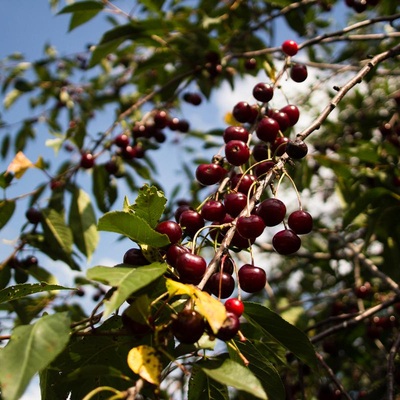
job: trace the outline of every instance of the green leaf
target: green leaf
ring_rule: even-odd
[[[296,356],[312,368],[317,369],[317,359],[315,355],[315,350],[307,336],[297,328],[286,321],[277,314],[268,308],[256,303],[249,302],[245,302],[245,313],[244,315],[248,322],[260,328],[289,350]]]
[[[98,208],[104,213],[108,212],[110,208],[114,203],[117,198],[118,193],[117,188],[115,181],[111,179],[109,174],[106,170],[103,165],[97,165],[91,170],[93,171],[92,178],[92,188]]]
[[[104,4],[94,1],[80,1],[82,2],[75,3],[67,6],[62,9],[58,14],[73,13],[71,18],[69,27],[69,31],[71,31],[75,28],[83,24],[93,18],[104,8]]]
[[[10,341],[0,352],[0,379],[2,390],[2,395],[5,400],[18,400],[24,392],[32,377],[39,371],[47,367],[65,347],[69,340],[69,331],[70,320],[67,313],[56,313],[58,314],[44,316],[33,325],[23,325],[15,328]]]
[[[188,392],[188,400],[202,400],[206,399],[221,400],[229,400],[229,395],[228,390],[226,385],[223,385],[217,382],[212,379],[196,365],[194,365],[191,374],[189,381]]]
[[[7,223],[11,218],[14,212],[15,208],[15,201],[5,200],[4,200],[0,202],[0,229],[2,229]]]
[[[2,303],[14,300],[31,295],[32,294],[48,291],[59,290],[76,290],[75,288],[71,288],[57,285],[49,285],[45,283],[40,283],[36,284],[22,284],[14,285],[10,287],[0,290],[0,303]]]
[[[261,383],[257,377],[252,373],[250,369],[230,359],[227,359],[222,362],[213,360],[207,360],[198,364],[204,373],[214,380],[222,384],[247,392],[260,399],[267,400],[267,396]]]
[[[121,264],[113,268],[101,266],[93,267],[87,271],[87,278],[89,279],[96,280],[117,288],[105,305],[104,317],[108,316],[126,300],[129,296],[153,282],[165,273],[167,269],[167,264],[164,263],[155,262],[146,266],[134,268],[125,264]]]
[[[97,223],[95,213],[91,204],[91,200],[87,193],[81,189],[75,189],[72,197],[69,218],[69,225],[72,231],[75,245],[87,258],[90,258],[97,246],[99,239],[96,223]]]
[[[7,265],[6,265],[2,268],[0,268],[0,289],[2,289],[6,287],[11,279],[11,267],[10,267]]]
[[[135,204],[130,207],[133,212],[138,216],[143,218],[153,229],[157,224],[164,211],[167,200],[165,197],[163,192],[159,190],[154,186],[144,185],[139,191]]]
[[[153,229],[151,227],[145,220],[138,216],[129,212],[117,211],[114,211],[107,213],[100,218],[98,224],[98,229],[102,231],[107,231],[121,234],[140,244],[146,244],[153,247],[162,247],[167,245],[170,243],[167,236],[159,233]]]

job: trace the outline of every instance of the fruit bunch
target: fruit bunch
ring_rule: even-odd
[[[267,280],[265,269],[254,264],[252,246],[268,227],[275,227],[282,224],[283,228],[273,235],[272,244],[275,251],[282,255],[290,255],[297,252],[301,245],[300,235],[310,233],[313,227],[313,220],[310,214],[302,209],[300,199],[298,209],[287,215],[286,205],[278,197],[273,181],[288,177],[284,164],[288,159],[298,160],[306,156],[308,151],[307,146],[302,140],[292,140],[286,135],[299,119],[300,113],[297,106],[289,103],[278,109],[271,106],[275,88],[271,83],[260,82],[253,87],[254,105],[242,101],[233,106],[232,115],[236,122],[225,129],[222,138],[224,142],[223,150],[212,157],[211,162],[198,165],[195,175],[199,184],[211,191],[196,209],[189,204],[182,204],[175,209],[173,220],[160,221],[154,230],[168,236],[170,244],[164,249],[162,257],[169,265],[172,278],[184,284],[191,284],[219,299],[227,299],[225,303],[227,319],[216,334],[210,330],[203,315],[189,301],[187,307],[172,316],[171,328],[175,338],[184,343],[196,343],[205,332],[224,341],[231,339],[238,333],[240,325],[239,319],[245,309],[241,298],[242,292],[253,294],[264,290]],[[139,249],[132,249],[124,256],[124,263],[143,266],[148,262]],[[283,44],[282,50],[288,57],[297,53],[297,44],[291,41]],[[249,262],[237,266],[234,254],[241,251],[249,253]],[[213,250],[214,255],[208,263],[203,255],[206,248]],[[237,287],[237,297],[232,297]]]
[[[367,10],[368,6],[372,6],[370,7],[376,6],[379,2],[379,0],[345,0],[345,4],[349,7],[351,8],[358,13],[359,13],[363,12]]]

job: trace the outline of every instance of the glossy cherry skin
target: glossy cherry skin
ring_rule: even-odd
[[[265,287],[266,281],[266,274],[263,269],[250,264],[245,264],[239,269],[238,273],[238,277],[240,288],[244,291],[248,293],[255,293],[261,291]]]
[[[235,166],[239,166],[245,163],[249,160],[250,156],[250,151],[248,145],[242,141],[238,140],[230,140],[225,146],[225,154],[227,161],[231,164]]]
[[[237,232],[243,237],[247,239],[257,238],[264,232],[265,224],[263,220],[260,216],[255,214],[255,215],[246,216],[242,216],[238,218],[236,226],[237,228]]]
[[[272,143],[275,141],[280,130],[280,126],[278,122],[274,119],[269,117],[265,117],[260,120],[260,121],[256,129],[256,134],[258,138],[264,142],[268,143]]]
[[[210,291],[213,295],[219,298],[223,299],[227,298],[231,296],[235,288],[235,282],[231,274],[224,272],[217,272],[212,274],[206,285],[206,289]]]
[[[174,244],[170,246],[169,246],[167,251],[166,254],[166,259],[167,263],[173,267],[175,267],[176,266],[177,260],[182,254],[186,253],[190,253],[190,249],[184,246],[178,244]]]
[[[212,185],[217,183],[225,176],[227,172],[224,168],[219,165],[214,163],[208,164],[201,164],[197,167],[195,175],[198,182],[205,186]]]
[[[263,220],[266,226],[272,227],[277,225],[282,222],[286,214],[286,207],[284,203],[280,200],[276,198],[270,198],[261,202],[256,209],[256,214],[260,216]]]
[[[303,210],[298,210],[291,213],[288,218],[288,224],[291,229],[297,234],[307,234],[311,232],[313,228],[313,219],[311,215],[307,212]]]
[[[299,64],[295,64],[291,67],[290,74],[292,80],[299,83],[305,81],[307,78],[308,74],[307,67],[304,65]]]
[[[144,255],[141,249],[136,248],[132,248],[128,250],[124,254],[123,258],[123,262],[124,264],[128,264],[134,266],[142,266],[147,265],[150,263],[149,262]]]
[[[283,42],[281,47],[283,52],[287,55],[289,56],[293,56],[297,54],[298,50],[298,45],[295,41],[291,40],[287,40]]]
[[[175,316],[173,318],[172,325],[172,331],[176,339],[182,343],[188,344],[192,344],[198,341],[204,333],[206,325],[203,316],[194,310],[184,309]]]
[[[240,324],[238,316],[233,313],[227,313],[227,317],[225,321],[221,327],[216,335],[217,338],[224,341],[227,341],[235,337],[238,332],[240,328]]]
[[[246,143],[248,141],[249,137],[249,132],[244,127],[240,126],[230,126],[225,129],[225,130],[223,134],[223,138],[225,143],[227,143],[232,140],[238,140],[242,141]]]
[[[293,159],[299,159],[303,158],[307,155],[308,151],[308,149],[307,144],[300,140],[295,140],[297,141],[288,141],[287,145],[286,146],[286,153]]]
[[[200,213],[194,210],[187,210],[182,212],[179,219],[179,223],[181,226],[185,234],[193,238],[198,231],[200,229],[205,226],[204,220]]]
[[[174,244],[180,241],[182,237],[182,230],[179,224],[173,221],[163,221],[158,224],[155,229],[158,232],[162,234],[166,234],[167,235],[169,239],[171,244]]]
[[[255,176],[258,178],[265,176],[275,165],[276,164],[272,161],[264,161],[260,163],[254,168],[254,170]]]
[[[288,104],[279,110],[287,114],[288,117],[290,122],[290,126],[294,126],[298,121],[300,116],[300,113],[298,107],[294,105],[290,104]]]
[[[29,207],[25,214],[25,215],[28,221],[32,224],[38,224],[42,219],[42,212],[39,210],[33,207]]]
[[[204,219],[210,221],[222,221],[226,215],[226,211],[225,206],[222,202],[215,200],[208,200],[203,206],[201,210],[201,214]]]
[[[268,147],[266,143],[258,143],[253,147],[252,156],[254,157],[255,161],[259,162],[265,160],[267,160],[269,157]]]
[[[253,193],[254,191],[256,179],[254,175],[246,174],[245,175],[241,174],[236,174],[231,178],[230,185],[231,189],[246,194],[247,196],[251,188]]]
[[[251,107],[247,102],[241,101],[235,105],[232,111],[232,114],[235,119],[239,122],[243,123],[248,122],[251,120],[252,116],[252,112]]]
[[[272,240],[272,244],[276,252],[282,255],[289,255],[294,253],[298,251],[301,246],[301,240],[293,230],[289,229],[285,229],[278,232],[274,235]]]
[[[81,167],[87,169],[89,169],[93,167],[95,163],[95,159],[93,155],[90,153],[83,153],[81,157],[80,164]]]
[[[278,137],[275,141],[271,147],[271,149],[272,153],[276,156],[281,156],[285,153],[287,145],[288,141],[289,143],[289,138],[287,137]]]
[[[233,192],[226,194],[224,198],[224,202],[226,211],[230,216],[234,218],[239,215],[242,210],[246,207],[247,203],[247,196],[243,193],[237,192]]]
[[[236,298],[231,298],[227,300],[226,300],[224,305],[227,311],[233,313],[238,317],[239,317],[243,314],[244,310],[244,305],[242,301]]]
[[[262,82],[255,85],[252,93],[255,99],[261,102],[265,103],[270,101],[273,97],[274,92],[273,85],[272,85],[268,83],[262,83]]]
[[[117,135],[114,140],[115,145],[121,148],[123,148],[127,147],[130,143],[130,137],[127,135],[123,133],[122,133],[118,135]]]
[[[268,116],[274,119],[278,122],[280,129],[281,133],[287,130],[290,126],[290,122],[289,118],[286,113],[280,110],[276,109],[272,109],[268,111]]]
[[[184,253],[180,256],[179,256],[176,262],[176,268],[178,272],[182,282],[195,284],[199,283],[204,274],[206,270],[207,266],[205,259],[199,255],[191,253]]]

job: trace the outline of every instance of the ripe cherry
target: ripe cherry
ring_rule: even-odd
[[[298,107],[294,105],[290,104],[288,104],[279,110],[287,114],[288,117],[290,122],[290,126],[293,126],[298,122],[300,114]]]
[[[224,304],[227,311],[232,313],[239,317],[243,314],[244,310],[244,305],[242,301],[236,298],[231,298],[227,300],[226,299],[225,304]]]
[[[284,203],[280,200],[276,198],[268,198],[270,199],[263,200],[258,206],[256,210],[256,214],[260,216],[263,220],[266,226],[272,227],[277,225],[282,222],[286,214],[286,207]]]
[[[255,70],[257,66],[257,60],[253,58],[252,58],[245,60],[244,66],[246,70],[251,71]]]
[[[252,116],[252,112],[251,107],[247,102],[241,101],[236,104],[233,109],[232,114],[235,119],[239,122],[243,123],[248,122],[251,120]]]
[[[301,246],[301,240],[293,230],[289,229],[285,229],[278,232],[274,235],[272,240],[272,244],[276,252],[282,255],[289,255],[294,253],[298,251]]]
[[[277,121],[279,125],[280,131],[283,132],[287,130],[290,126],[290,121],[288,115],[284,112],[280,110],[276,109],[272,109],[268,111],[268,116]]]
[[[259,178],[265,175],[274,167],[275,163],[271,161],[263,161],[255,166],[254,171],[256,177]]]
[[[119,171],[119,166],[117,162],[113,159],[109,160],[104,164],[104,166],[105,170],[111,175],[116,175]]]
[[[257,143],[253,148],[252,154],[255,160],[255,161],[259,162],[265,160],[267,160],[269,157],[269,152],[268,147],[266,143]]]
[[[33,207],[31,207],[26,211],[25,215],[28,221],[32,224],[38,224],[42,219],[42,215],[41,211]]]
[[[259,139],[267,143],[274,143],[278,134],[280,130],[280,126],[277,120],[274,119],[269,117],[265,117],[260,120],[260,121],[256,129],[256,134]],[[267,158],[266,156],[264,159]]]
[[[134,266],[142,266],[147,265],[150,263],[149,262],[144,255],[141,249],[136,248],[132,248],[128,250],[124,254],[123,258],[123,262],[124,264],[128,264]]]
[[[252,92],[255,99],[261,102],[265,103],[270,101],[273,97],[274,92],[273,85],[266,83],[259,83],[254,86],[253,91],[254,92]]]
[[[167,263],[173,267],[177,266],[176,265],[177,260],[182,254],[191,252],[190,251],[190,249],[184,246],[178,244],[174,244],[170,246],[169,246],[167,251],[166,254],[166,259]]]
[[[81,155],[80,165],[82,168],[89,169],[93,167],[95,162],[95,158],[94,157],[91,153],[86,152]]]
[[[236,231],[233,236],[232,238],[231,245],[232,246],[237,249],[241,250],[243,249],[247,249],[254,243],[256,238],[248,238],[250,239],[245,238],[238,233],[238,231]]]
[[[272,153],[276,156],[282,156],[286,151],[287,143],[289,142],[289,138],[287,137],[278,137],[275,141],[271,147],[271,149]]]
[[[231,164],[235,166],[239,166],[245,163],[249,160],[250,156],[250,151],[248,145],[242,141],[238,140],[233,140],[228,142],[225,146],[225,154],[227,161]]]
[[[167,128],[169,117],[166,111],[162,110],[159,110],[158,112],[157,110],[153,117],[155,127],[159,129]]]
[[[240,126],[228,126],[224,131],[223,136],[224,142],[227,143],[232,140],[238,140],[242,141],[246,143],[248,141],[249,137],[249,132],[244,127]]]
[[[306,234],[311,232],[313,228],[313,219],[311,215],[307,212],[303,210],[298,210],[293,212],[289,215],[288,222],[289,227],[297,234]]]
[[[361,299],[365,299],[371,296],[373,292],[371,284],[368,282],[363,283],[365,284],[355,287],[354,291],[356,296]]]
[[[308,74],[307,67],[304,65],[299,64],[295,64],[291,67],[290,74],[292,80],[299,83],[305,81],[307,78]]]
[[[201,215],[205,220],[212,221],[222,221],[224,218],[226,214],[225,206],[222,202],[215,200],[208,200],[203,206],[201,210]]]
[[[255,293],[261,291],[265,287],[266,281],[266,274],[263,269],[250,264],[245,264],[239,269],[238,273],[238,277],[240,288],[244,291],[248,293]]]
[[[240,324],[239,319],[237,315],[233,313],[227,313],[227,317],[223,324],[216,335],[217,338],[224,341],[227,341],[233,338],[238,332],[240,328]]]
[[[182,237],[182,230],[179,224],[173,221],[163,221],[158,224],[155,229],[158,232],[162,234],[166,234],[167,235],[169,239],[171,244],[174,244],[180,241]]]
[[[235,288],[235,282],[231,274],[224,272],[215,272],[210,278],[207,283],[206,288],[208,290],[214,295],[219,298],[223,299],[227,298],[231,296]]]
[[[247,196],[244,194],[240,192],[233,192],[226,194],[224,198],[224,202],[226,211],[230,216],[234,218],[239,215],[242,210],[246,207],[247,203]]]
[[[256,179],[254,175],[246,174],[245,175],[241,174],[237,174],[232,177],[230,181],[230,185],[231,189],[245,194],[248,195],[250,191],[251,188],[253,193],[254,191]]]
[[[219,270],[225,273],[231,274],[232,275],[234,271],[234,264],[232,258],[228,256],[224,256],[223,258],[222,256],[221,262],[219,266]]]
[[[284,41],[281,47],[283,52],[287,55],[289,56],[293,56],[297,54],[298,50],[298,45],[295,41],[291,40],[288,40]]]
[[[183,100],[188,103],[193,105],[197,106],[201,104],[202,100],[201,96],[197,93],[194,93],[188,92],[183,95]]]
[[[201,280],[205,272],[207,267],[205,259],[199,255],[191,253],[184,253],[180,256],[179,256],[176,262],[176,268],[178,272],[182,282],[189,283],[198,284]]]
[[[293,159],[299,159],[303,158],[307,155],[308,151],[308,148],[306,144],[302,140],[298,140],[292,141],[289,140],[286,146],[286,153]]]
[[[137,156],[137,148],[134,146],[129,145],[125,147],[124,147],[121,152],[121,156],[126,160],[131,160]]]
[[[192,238],[194,237],[198,230],[205,226],[204,220],[200,213],[195,210],[186,210],[181,213],[179,220],[179,223],[183,230],[185,234]]]
[[[114,141],[115,145],[121,148],[123,148],[127,147],[130,143],[130,138],[127,134],[121,133],[114,138]]]
[[[242,216],[238,218],[236,228],[237,226],[237,232],[243,237],[247,239],[257,238],[264,232],[265,224],[263,220],[260,216],[255,214],[255,215],[246,216]]]
[[[196,342],[200,339],[204,332],[206,324],[202,315],[196,311],[188,309],[184,309],[177,314],[172,317],[173,319],[171,327],[172,327],[172,331],[176,339],[182,343],[188,344],[192,344]]]
[[[212,163],[208,164],[201,164],[197,167],[195,175],[198,182],[205,186],[212,185],[217,183],[226,175],[227,171],[223,167],[218,164]]]

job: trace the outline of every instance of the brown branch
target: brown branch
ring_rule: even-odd
[[[394,367],[395,359],[395,358],[398,352],[400,345],[400,334],[399,332],[396,339],[389,352],[388,362],[387,373],[387,400],[395,400],[394,394],[394,373],[395,365]]]

